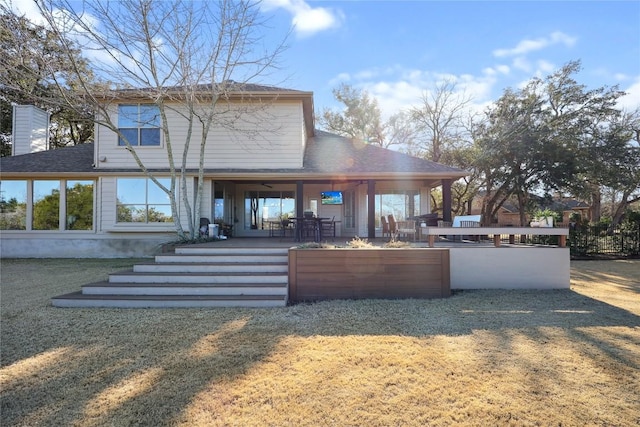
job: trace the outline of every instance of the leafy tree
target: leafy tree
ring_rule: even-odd
[[[580,177],[586,185],[587,190],[591,190],[591,198],[599,206],[599,198],[604,191],[611,194],[611,208],[609,213],[611,220],[611,228],[620,223],[625,213],[632,204],[640,200],[640,110],[630,113],[619,112],[611,117],[606,125],[598,127],[592,126],[584,145],[584,154],[581,158],[582,170]],[[579,191],[580,182],[574,182],[571,188]]]
[[[80,74],[85,81],[91,82],[93,78],[86,61],[82,57],[79,49],[71,40],[60,41],[53,32],[42,26],[33,24],[25,17],[16,15],[4,1],[0,6],[0,137],[2,156],[10,155],[11,149],[9,144],[12,127],[12,103],[23,105],[34,105],[50,112],[50,147],[55,148],[87,142],[93,139],[93,110],[74,92],[77,81],[75,74]],[[69,54],[74,58],[73,62],[68,61]],[[74,103],[72,108],[68,103]]]
[[[67,223],[66,228],[69,230],[91,230],[93,227],[93,184],[85,184],[77,183],[72,187],[67,189],[66,194],[67,216]]]
[[[572,187],[574,194],[583,194],[600,190],[602,183],[598,178],[598,172],[606,169],[605,163],[611,166],[627,162],[622,158],[629,155],[628,151],[615,149],[616,144],[629,138],[620,133],[621,126],[614,125],[620,121],[621,111],[615,108],[616,100],[624,94],[616,88],[601,87],[593,90],[587,90],[584,85],[578,84],[573,77],[580,69],[580,63],[574,60],[544,79],[534,78],[521,90],[507,89],[501,98],[487,111],[485,119],[476,129],[475,139],[479,155],[475,163],[483,178],[486,194],[483,206],[484,221],[489,221],[508,197],[517,197],[521,215],[521,224],[525,223],[525,212],[532,192],[549,191]],[[616,169],[615,176],[620,177],[623,170]],[[612,156],[607,160],[604,153]]]
[[[60,191],[56,189],[52,191],[52,193],[45,196],[41,199],[34,202],[33,209],[33,230],[58,230],[60,226],[59,222],[60,202]]]
[[[259,111],[264,111],[264,103],[247,100],[242,105],[242,109],[228,115],[230,94],[264,76],[277,65],[277,60],[284,47],[282,43],[271,49],[262,45],[263,37],[259,31],[265,27],[258,2],[225,0],[210,2],[143,0],[124,0],[116,2],[49,0],[36,0],[37,5],[59,43],[64,46],[65,56],[73,72],[74,87],[95,113],[96,123],[118,134],[141,171],[167,195],[178,237],[185,240],[197,238],[203,193],[205,150],[210,131],[215,128],[246,132],[238,123]],[[119,131],[117,117],[107,101],[114,98],[116,89],[126,90],[130,96],[142,102],[156,104],[161,117],[160,127],[171,180],[168,186],[163,185],[141,159],[135,146]],[[81,61],[74,53],[74,45],[68,41],[70,36],[76,37],[84,48],[98,50],[108,59],[91,61],[94,73],[113,84],[94,85],[81,71]],[[193,152],[198,153],[197,186],[194,199],[190,199],[192,181],[187,162]],[[177,115],[186,124],[184,133],[169,126],[168,114]],[[254,135],[267,125],[267,116],[250,132]],[[187,213],[188,232],[183,229],[181,208]],[[182,196],[180,208],[177,196],[179,192]]]

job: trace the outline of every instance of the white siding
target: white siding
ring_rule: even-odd
[[[44,151],[48,149],[49,133],[49,113],[32,105],[13,105],[13,126],[12,149],[12,155],[16,155],[27,154],[35,152]]]
[[[302,167],[304,142],[302,102],[278,102],[270,105],[255,107],[252,115],[236,121],[232,131],[215,126],[210,130],[205,151],[205,168],[227,168],[250,169],[262,168],[273,169]],[[132,155],[124,148],[117,145],[117,135],[105,127],[97,126],[96,162],[97,168],[124,168],[139,169]],[[188,122],[176,112],[168,111],[167,119],[170,125],[171,143],[174,160],[179,167],[188,132]],[[163,141],[161,147],[138,147],[136,151],[147,168],[168,168],[168,160],[166,147],[167,141]],[[199,145],[201,134],[200,129],[193,129],[187,168],[197,168],[199,164]],[[227,121],[232,117],[232,113],[224,113],[221,117]],[[113,120],[117,124],[117,114],[113,114]],[[239,106],[232,106],[234,111],[238,112]]]

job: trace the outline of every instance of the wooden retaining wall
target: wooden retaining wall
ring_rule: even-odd
[[[450,269],[448,249],[417,248],[408,249],[376,248],[297,249],[293,248],[289,250],[289,301],[294,302],[341,299],[385,298],[389,299],[408,298],[440,298],[450,296]]]

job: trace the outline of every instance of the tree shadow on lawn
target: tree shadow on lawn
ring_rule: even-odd
[[[630,312],[568,290],[550,291],[491,291],[461,291],[446,299],[428,300],[390,300],[332,301],[297,305],[279,309],[193,309],[157,310],[59,309],[48,306],[3,321],[3,367],[0,373],[3,418],[7,425],[170,425],[180,423],[186,410],[200,393],[218,394],[225,383],[239,379],[270,357],[284,337],[398,336],[425,339],[440,336],[460,337],[480,333],[490,334],[495,343],[506,348],[513,344],[514,333],[535,341],[553,340],[552,331],[559,331],[577,348],[594,347],[592,358],[605,358],[633,369],[640,369],[637,356],[621,345],[622,340],[640,345],[638,334],[625,330],[609,340],[589,331],[593,328],[639,328],[640,317]]]

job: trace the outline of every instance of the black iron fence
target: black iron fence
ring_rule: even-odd
[[[640,256],[640,221],[634,222],[626,222],[612,227],[606,224],[599,224],[581,225],[570,227],[568,243],[572,258],[605,256],[626,257],[635,257]]]

